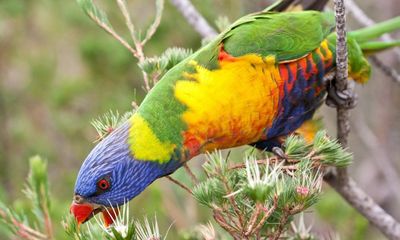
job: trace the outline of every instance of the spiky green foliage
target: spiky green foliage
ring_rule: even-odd
[[[143,221],[137,220],[133,220],[129,212],[129,204],[124,204],[118,216],[113,220],[113,224],[109,227],[105,227],[103,220],[96,216],[94,217],[95,221],[91,221],[84,227],[78,228],[76,221],[72,218],[67,218],[64,222],[64,228],[67,234],[72,238],[78,240],[106,239],[109,240],[147,240],[151,239],[156,240],[161,240],[162,236],[160,233],[156,216],[152,224],[147,217]]]
[[[50,198],[47,175],[47,163],[40,156],[35,156],[29,159],[30,169],[25,189],[23,191],[32,204],[31,209],[32,212],[23,212],[18,214],[15,210],[7,207],[2,202],[0,205],[0,217],[8,227],[12,233],[21,238],[32,239],[53,239],[53,232],[50,213],[49,211],[50,207]],[[29,218],[32,214],[33,212],[33,217]]]
[[[298,159],[310,159],[320,164],[338,167],[343,167],[348,166],[351,162],[353,157],[352,154],[343,149],[337,140],[331,139],[327,136],[326,131],[320,131],[316,133],[316,134],[312,144],[307,144],[304,139],[298,136],[293,135],[287,138],[283,145],[285,149],[286,154],[289,158]]]
[[[150,75],[154,75],[155,73],[159,78],[163,75],[170,69],[186,58],[192,54],[192,50],[190,49],[186,49],[174,47],[173,48],[169,48],[160,56],[150,58],[146,58],[143,62],[139,63],[139,67],[145,72]]]
[[[288,159],[264,156],[261,160],[253,153],[246,156],[243,164],[230,165],[220,151],[208,155],[208,161],[202,166],[207,177],[194,188],[193,193],[198,202],[212,209],[216,222],[234,238],[248,238],[252,236],[258,236],[262,239],[276,238],[286,231],[287,224],[292,221],[293,216],[305,210],[317,202],[321,193],[323,170],[326,166],[344,166],[350,163],[351,155],[341,148],[337,141],[329,139],[323,130],[316,134],[313,144],[307,144],[305,140],[298,136],[291,136],[287,138],[284,144],[286,154]]]
[[[92,120],[91,124],[96,130],[98,134],[96,141],[101,141],[120,125],[122,124],[132,116],[133,112],[134,111],[127,112],[121,115],[120,115],[118,111],[114,112],[110,109],[109,112],[107,112],[102,116],[96,119]]]

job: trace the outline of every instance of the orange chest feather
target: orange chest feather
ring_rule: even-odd
[[[219,69],[209,70],[199,65],[195,62],[190,63],[195,67],[195,73],[188,73],[184,76],[187,80],[178,81],[175,87],[175,97],[187,107],[182,117],[188,127],[184,134],[184,145],[192,156],[204,151],[208,151],[218,148],[227,148],[246,144],[259,140],[263,135],[265,129],[270,126],[277,112],[279,101],[279,89],[282,84],[279,69],[273,57],[262,58],[256,55],[246,55],[233,60],[221,61]]]

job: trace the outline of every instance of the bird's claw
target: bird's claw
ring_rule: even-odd
[[[288,159],[288,157],[285,153],[282,148],[278,147],[273,147],[272,150],[273,153],[277,156],[282,159]]]
[[[339,91],[333,84],[328,87],[328,95],[326,99],[326,104],[331,107],[337,108],[338,107],[346,108],[347,109],[351,109],[355,107],[357,103],[357,98],[358,98],[354,91],[353,91],[349,88],[343,91]]]
[[[354,85],[351,85],[352,81],[348,81],[348,88],[343,91],[338,90],[335,85],[336,77],[336,76],[335,72],[330,72],[332,73],[329,73],[324,77],[323,82],[326,87],[328,95],[326,99],[326,103],[328,106],[336,108],[339,107],[343,108],[350,109],[355,107],[357,102],[357,96],[353,90]]]

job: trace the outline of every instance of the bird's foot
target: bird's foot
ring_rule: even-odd
[[[341,107],[339,108],[351,109],[355,107],[357,103],[358,96],[357,95],[353,90],[353,88],[349,86],[348,88],[343,91],[338,90],[335,85],[335,79],[327,81],[326,82],[326,86],[328,94],[327,98],[326,99],[326,104],[331,107],[336,108]],[[349,84],[351,83],[350,81]]]
[[[272,153],[273,153],[278,157],[282,159],[288,160],[286,159],[288,159],[288,157],[285,153],[283,149],[279,147],[273,147],[272,149]]]

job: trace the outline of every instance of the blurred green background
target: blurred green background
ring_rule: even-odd
[[[33,0],[0,0],[0,199],[20,210],[26,207],[21,190],[28,171],[28,158],[37,153],[48,160],[51,189],[53,198],[52,211],[55,216],[54,223],[57,227],[57,239],[65,239],[60,223],[64,215],[68,214],[68,208],[72,198],[75,178],[82,162],[93,147],[96,134],[89,121],[111,109],[123,112],[130,110],[133,99],[140,102],[145,94],[142,88],[142,77],[135,60],[129,52],[97,26],[83,13],[75,1]],[[399,163],[400,157],[400,110],[400,87],[376,68],[370,83],[357,87],[359,105],[353,112],[350,146],[355,155],[355,162],[351,168],[352,175],[375,200],[397,219],[400,219]],[[211,218],[209,213],[203,209],[183,191],[162,178],[130,203],[136,217],[157,215],[162,233],[172,226],[167,239],[173,239],[193,230],[197,224],[205,223]],[[308,222],[313,223],[315,232],[327,239],[338,233],[342,239],[379,239],[384,238],[327,186],[322,199],[307,215]],[[166,48],[174,46],[196,49],[201,46],[201,38],[167,0],[160,27],[151,41],[145,46],[145,56],[160,55]],[[261,0],[197,0],[193,2],[211,24],[220,16],[226,16],[232,21],[247,13],[264,8],[271,1]],[[366,0],[358,2],[373,20],[380,21],[399,15],[400,6],[396,0],[380,1]],[[137,26],[145,29],[151,22],[154,12],[154,1],[129,0],[131,13]],[[114,1],[101,1],[118,33],[128,36],[122,17]],[[324,107],[319,114],[324,116],[326,126],[331,133],[335,134],[335,110]],[[400,67],[400,55],[391,51],[379,55],[380,59],[395,69]],[[189,178],[180,169],[174,176],[187,183]],[[10,239],[5,230],[0,227],[0,239]],[[191,162],[195,169],[199,169],[202,157]],[[360,26],[349,16],[350,28],[356,28]],[[240,158],[242,150],[234,151],[236,157]]]

